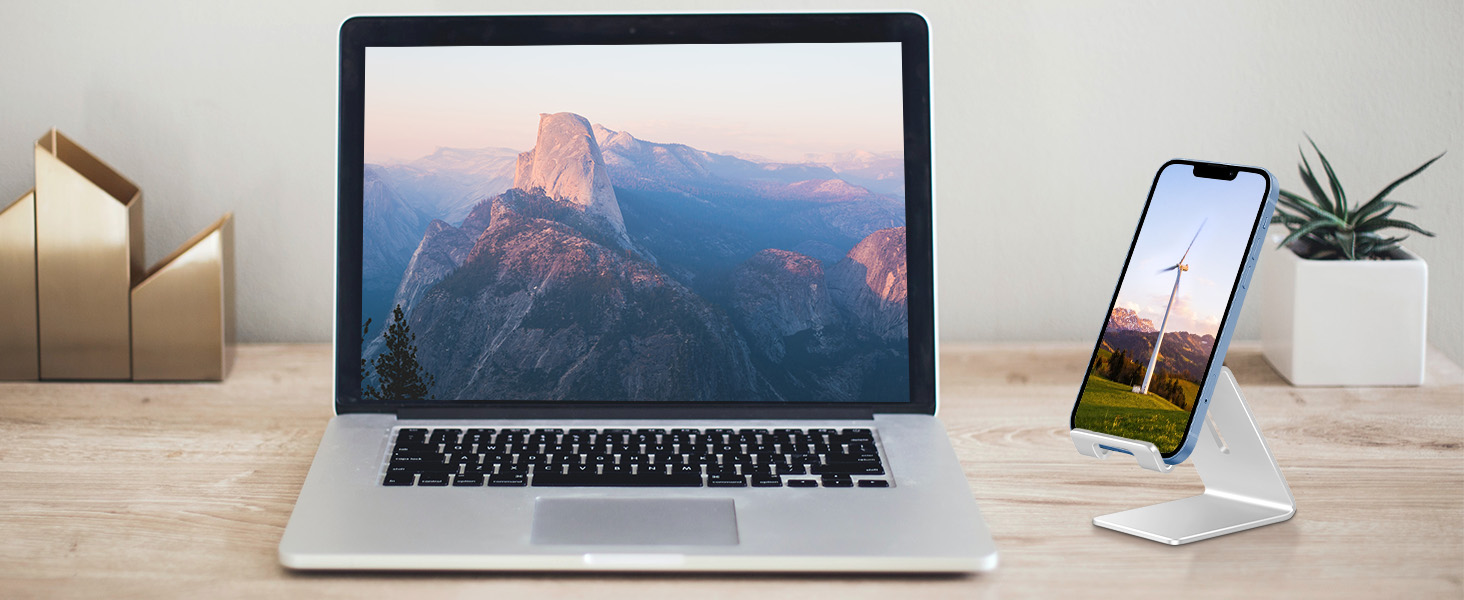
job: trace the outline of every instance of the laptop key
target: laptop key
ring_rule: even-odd
[[[747,487],[747,477],[741,476],[713,475],[708,478],[707,483],[707,487]]]
[[[389,472],[383,482],[384,486],[414,486],[415,474],[407,472]]]
[[[857,482],[859,487],[868,487],[885,488],[889,487],[889,482],[884,480],[861,480]]]
[[[818,483],[816,480],[808,479],[791,479],[786,482],[786,487],[805,488],[809,488],[818,487]]]
[[[443,463],[437,462],[428,463],[420,462],[401,462],[393,461],[389,466],[389,470],[399,467],[408,472],[414,473],[437,472],[445,473],[449,470],[449,466]],[[454,463],[453,467],[457,467]]]
[[[752,487],[779,487],[783,486],[781,478],[775,476],[771,476],[757,475],[759,476],[754,476],[751,483]]]
[[[457,476],[453,478],[452,485],[456,487],[469,487],[467,486],[479,487],[483,485],[485,481],[484,475],[480,473],[468,473]]]
[[[822,483],[824,487],[853,487],[852,478],[848,475],[838,474],[822,475]]]
[[[879,464],[880,460],[878,455],[873,453],[852,453],[850,454],[830,454],[826,455],[826,462],[831,463],[850,463],[873,464]]]
[[[490,476],[487,481],[489,486],[527,486],[527,477],[521,474],[496,474]]]
[[[807,473],[807,466],[800,464],[777,463],[776,470],[779,475],[802,475]]]
[[[418,486],[447,486],[449,482],[449,475],[445,472],[431,472],[429,473],[422,473],[419,477]]]
[[[436,455],[420,454],[394,454],[391,460],[391,464],[399,464],[403,465],[427,463],[432,462],[442,462],[441,457]]]
[[[831,463],[824,465],[814,465],[812,469],[812,474],[825,475],[884,475],[884,469],[879,464],[845,463]]]
[[[399,443],[393,447],[393,454],[402,455],[425,455],[436,454],[440,447],[436,445],[403,443]]]
[[[435,457],[427,461],[418,463],[410,463],[416,465],[418,472],[437,471],[456,471],[459,466],[459,463],[452,463],[444,462],[442,457]]]

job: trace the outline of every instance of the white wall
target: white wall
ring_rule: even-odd
[[[1456,0],[1385,2],[1350,0],[1215,3],[1169,1],[913,2],[933,23],[943,337],[949,340],[1090,340],[1097,332],[1154,169],[1173,156],[1251,163],[1270,168],[1289,189],[1301,188],[1294,166],[1303,131],[1318,140],[1354,196],[1372,193],[1443,149],[1452,153],[1396,195],[1422,207],[1408,215],[1440,236],[1408,243],[1431,263],[1430,341],[1464,362],[1464,18],[1464,5]],[[331,329],[336,26],[348,14],[374,12],[595,11],[602,2],[484,3],[281,2],[5,2],[0,12],[0,198],[15,198],[31,186],[32,140],[54,125],[125,172],[145,190],[148,260],[156,260],[227,209],[236,211],[240,333],[245,341],[327,340]],[[891,3],[761,1],[697,6],[743,10],[887,8]],[[627,11],[675,11],[686,3],[623,1],[613,5]],[[1250,295],[1239,336],[1256,338],[1258,294]]]

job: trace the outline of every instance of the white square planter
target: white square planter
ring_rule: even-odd
[[[1399,250],[1407,259],[1354,261],[1303,259],[1284,247],[1272,254],[1262,269],[1262,337],[1264,357],[1286,379],[1295,386],[1417,386],[1423,383],[1426,348],[1427,263],[1409,251]]]

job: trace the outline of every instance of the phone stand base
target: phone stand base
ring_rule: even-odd
[[[1100,527],[1171,545],[1179,545],[1288,520],[1294,513],[1294,508],[1285,510],[1228,499],[1207,492],[1200,495],[1141,508],[1095,517],[1093,523]]]
[[[1288,520],[1295,514],[1294,498],[1228,368],[1222,368],[1207,414],[1206,420],[1190,458],[1206,487],[1202,495],[1096,517],[1093,525],[1171,545],[1185,544]],[[1165,473],[1173,470],[1153,444],[1075,428],[1070,435],[1080,453],[1102,459],[1116,450],[1130,453],[1144,468]]]

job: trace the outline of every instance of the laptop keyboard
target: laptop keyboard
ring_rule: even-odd
[[[572,429],[398,428],[382,485],[409,486],[671,487],[887,487],[891,485],[872,429]]]

